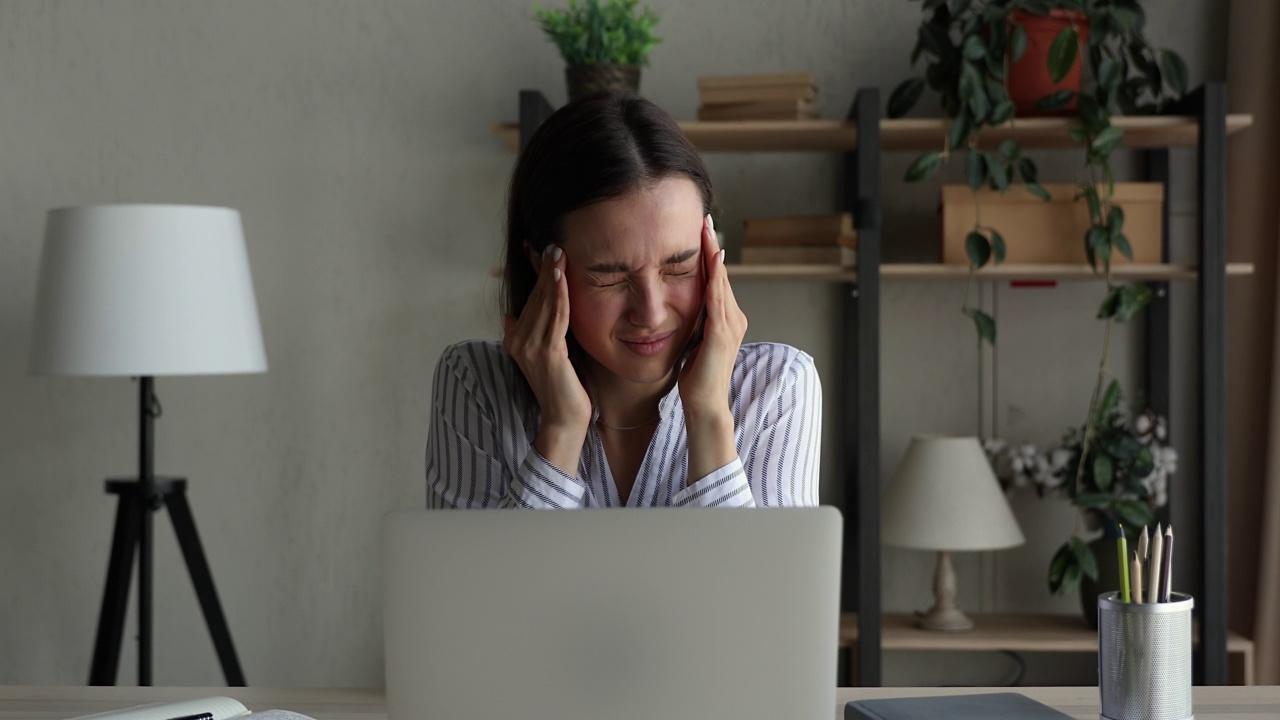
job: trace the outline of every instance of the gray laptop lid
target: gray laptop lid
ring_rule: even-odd
[[[384,528],[384,633],[388,711],[391,719],[510,720],[536,718],[561,720],[717,718],[759,720],[831,718],[835,705],[841,530],[839,511],[825,507],[797,509],[664,509],[560,511],[425,511],[388,514]]]

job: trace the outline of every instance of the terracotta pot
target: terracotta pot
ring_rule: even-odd
[[[1012,13],[1011,23],[1022,27],[1027,37],[1026,50],[1017,62],[1011,62],[1008,78],[1008,92],[1019,116],[1048,114],[1035,109],[1036,101],[1063,89],[1079,92],[1081,81],[1081,70],[1084,51],[1087,47],[1088,31],[1087,17],[1083,13],[1055,9],[1048,18],[1021,11]],[[1061,82],[1056,83],[1052,80],[1048,67],[1048,55],[1053,42],[1060,32],[1074,24],[1077,28],[1080,49],[1074,65]],[[1073,114],[1075,110],[1074,98],[1069,105],[1052,114]]]
[[[566,72],[569,101],[600,91],[621,91],[637,93],[639,89],[640,77],[640,67],[631,65],[607,64],[567,65]]]

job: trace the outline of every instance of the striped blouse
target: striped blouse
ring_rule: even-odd
[[[573,508],[622,506],[595,422],[591,424],[573,477],[543,459],[533,444],[539,428],[539,413],[533,396],[524,389],[515,364],[496,341],[466,341],[446,348],[437,366],[434,379],[431,426],[426,447],[427,507],[432,508]],[[678,388],[674,387],[659,401],[660,422],[648,447],[626,507],[663,506],[801,506],[818,504],[821,416],[821,386],[812,357],[783,344],[755,343],[741,346],[731,381],[730,406],[734,419],[737,459],[701,478],[687,478],[688,453],[684,414]]]

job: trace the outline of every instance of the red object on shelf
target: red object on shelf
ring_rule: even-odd
[[[1010,288],[1055,288],[1058,284],[1056,280],[1016,280],[1010,282]]]
[[[1022,26],[1027,38],[1026,50],[1017,61],[1011,63],[1008,75],[1008,92],[1016,107],[1016,115],[1074,114],[1076,106],[1074,99],[1058,113],[1045,113],[1035,110],[1035,103],[1042,98],[1064,89],[1078,93],[1080,89],[1082,61],[1088,41],[1088,19],[1083,13],[1054,9],[1047,18],[1022,11],[1014,11],[1010,24]],[[1077,28],[1079,43],[1076,61],[1062,81],[1055,83],[1051,78],[1048,67],[1048,56],[1054,40],[1062,30],[1073,25]]]

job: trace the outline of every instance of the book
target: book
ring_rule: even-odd
[[[772,101],[739,103],[719,105],[703,105],[698,108],[698,119],[704,121],[761,120],[778,120],[816,118],[821,111],[817,101],[801,100],[788,100],[786,101]]]
[[[744,221],[745,234],[743,242],[745,246],[762,245],[856,245],[856,233],[851,212],[829,214],[750,218]]]
[[[698,78],[698,90],[737,88],[792,86],[816,86],[815,78],[811,72],[801,72],[722,76],[703,76]]]
[[[707,106],[753,102],[796,101],[794,100],[817,101],[817,88],[810,85],[787,86],[778,86],[727,88],[714,88],[699,90],[699,101],[702,106]]]
[[[926,697],[892,698],[849,702],[846,706],[844,720],[933,720],[940,717],[949,720],[1073,720],[1070,716],[1016,692]]]
[[[227,697],[209,697],[200,699],[172,702],[146,704],[128,708],[72,718],[71,720],[173,720],[177,718],[204,718],[208,720],[315,720],[308,716],[285,710],[271,710],[251,712],[240,701]]]
[[[856,248],[840,245],[829,246],[754,246],[742,248],[741,264],[816,265],[853,266],[856,261]]]

